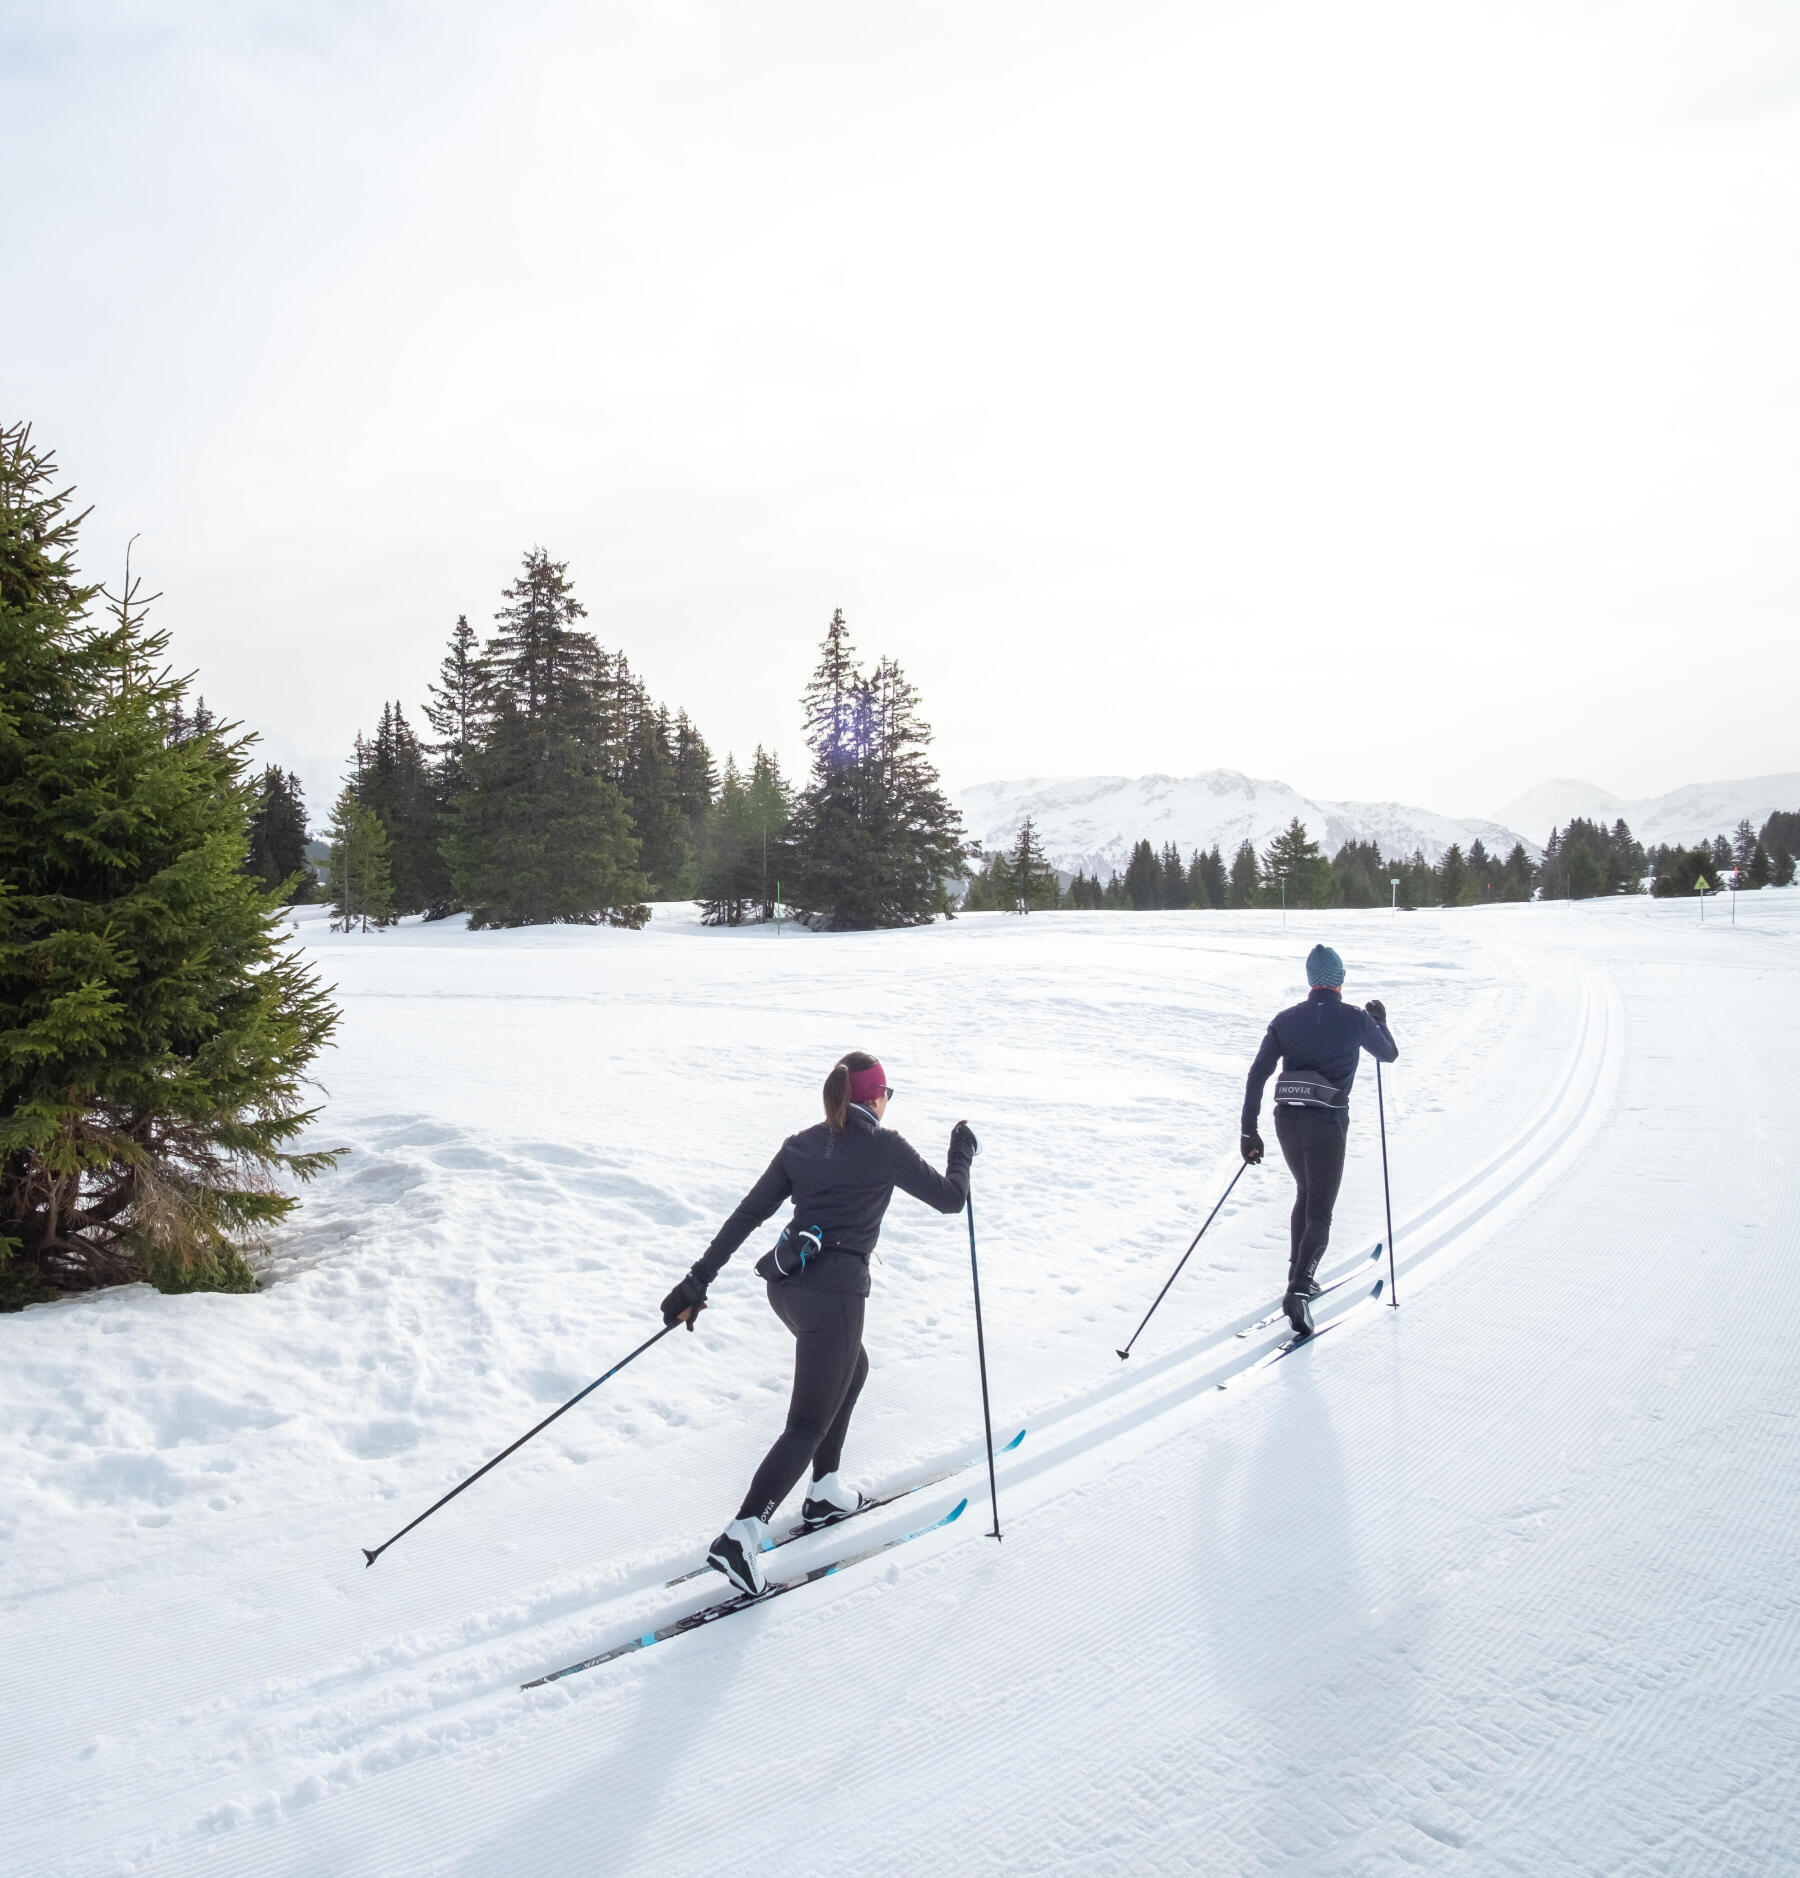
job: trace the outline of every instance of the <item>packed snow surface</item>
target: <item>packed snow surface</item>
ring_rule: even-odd
[[[1800,1822],[1800,1333],[1793,1117],[1777,1093],[1800,1049],[1800,892],[1740,895],[1737,914],[1641,900],[1428,913],[984,916],[883,936],[704,930],[667,908],[645,933],[420,928],[351,938],[301,931],[346,1012],[316,1139],[352,1149],[280,1237],[267,1287],[244,1299],[116,1290],[1,1318],[0,1810],[8,1875],[1113,1872],[1743,1874],[1790,1870]],[[814,1119],[827,1065],[848,1044],[878,1049],[898,1093],[888,1120],[935,1159],[959,1115],[979,1129],[975,1212],[996,1436],[1030,1431],[998,1468],[1003,1543],[989,1539],[984,1466],[778,1556],[807,1566],[972,1503],[957,1524],[769,1606],[526,1695],[519,1685],[716,1597],[711,1580],[665,1589],[729,1515],[784,1410],[790,1348],[748,1268],[774,1227],[726,1269],[697,1333],[672,1335],[365,1571],[361,1555],[650,1333],[658,1301],[789,1131]],[[1115,1355],[1233,1172],[1243,1068],[1317,938],[1345,954],[1351,997],[1383,996],[1403,1055],[1385,1076],[1400,1310],[1365,1302],[1314,1343],[1261,1370],[1285,1257],[1289,1185],[1278,1163],[1247,1173],[1124,1365]],[[896,1199],[866,1333],[873,1366],[845,1463],[871,1489],[976,1460],[981,1426],[966,1228]],[[1361,1270],[1337,1298],[1363,1297],[1384,1223],[1373,1064],[1363,1066],[1328,1273]]]
[[[1213,770],[1197,776],[1038,778],[980,784],[958,791],[954,799],[972,836],[989,852],[1006,848],[1029,816],[1049,862],[1068,873],[1080,869],[1103,879],[1124,868],[1135,843],[1147,838],[1158,851],[1172,841],[1184,857],[1218,846],[1227,865],[1243,841],[1261,852],[1298,817],[1328,856],[1350,841],[1376,841],[1385,857],[1408,857],[1420,850],[1434,864],[1453,843],[1466,849],[1477,839],[1503,857],[1521,837],[1497,822],[1456,818],[1395,803],[1332,802],[1308,797],[1286,783],[1251,778],[1233,770]],[[1542,849],[1526,840],[1534,860]]]

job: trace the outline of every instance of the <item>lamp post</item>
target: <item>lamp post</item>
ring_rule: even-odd
[[[1400,881],[1398,877],[1391,877],[1391,915],[1397,918],[1397,891]]]
[[[1280,884],[1281,893],[1282,925],[1285,930],[1285,871],[1278,873],[1277,877]]]

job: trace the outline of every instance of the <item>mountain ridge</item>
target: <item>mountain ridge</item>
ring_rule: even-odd
[[[1453,842],[1466,848],[1476,839],[1503,856],[1520,840],[1536,860],[1542,848],[1501,823],[1483,818],[1458,818],[1406,804],[1336,801],[1311,797],[1278,780],[1252,778],[1239,771],[1218,769],[1191,776],[1028,778],[978,784],[952,793],[971,833],[988,850],[1006,847],[1029,814],[1050,862],[1064,872],[1085,871],[1103,877],[1124,867],[1134,843],[1147,838],[1159,849],[1172,840],[1184,855],[1217,845],[1228,862],[1244,839],[1261,851],[1297,816],[1329,855],[1353,840],[1376,840],[1385,857],[1409,856],[1417,849],[1434,863]]]

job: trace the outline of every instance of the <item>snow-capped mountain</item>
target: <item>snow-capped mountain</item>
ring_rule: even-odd
[[[1245,839],[1261,851],[1297,816],[1329,855],[1351,840],[1375,840],[1385,856],[1411,855],[1416,848],[1435,862],[1452,843],[1467,848],[1475,838],[1504,856],[1522,836],[1497,821],[1457,818],[1397,803],[1334,802],[1308,797],[1284,782],[1250,778],[1237,771],[1217,770],[1186,778],[1153,775],[1133,779],[1115,776],[1062,779],[1035,778],[978,784],[954,794],[970,834],[988,850],[1005,848],[1029,815],[1051,864],[1069,873],[1079,868],[1103,878],[1124,867],[1135,842],[1147,838],[1159,849],[1172,840],[1184,856],[1217,845],[1227,862]],[[1526,839],[1534,860],[1542,850]]]
[[[1622,817],[1640,842],[1648,847],[1663,843],[1690,844],[1732,831],[1746,817],[1758,828],[1773,810],[1800,810],[1800,771],[1742,779],[1687,785],[1661,796],[1627,801],[1582,780],[1554,779],[1535,786],[1496,812],[1496,819],[1526,832],[1530,838],[1540,842],[1574,815],[1609,824]]]

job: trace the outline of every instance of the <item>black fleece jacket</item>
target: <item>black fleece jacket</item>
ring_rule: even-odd
[[[834,1135],[823,1121],[788,1138],[760,1178],[691,1269],[693,1277],[708,1285],[749,1235],[791,1197],[795,1230],[821,1229],[824,1253],[847,1255],[810,1257],[804,1271],[788,1281],[867,1296],[870,1289],[868,1263],[895,1186],[945,1214],[960,1213],[967,1199],[971,1151],[953,1139],[943,1176],[936,1173],[898,1133],[884,1129],[870,1110],[851,1103],[843,1133]]]
[[[1265,1086],[1279,1059],[1287,1071],[1313,1070],[1349,1095],[1363,1048],[1384,1064],[1397,1060],[1398,1047],[1388,1029],[1360,1007],[1344,1003],[1339,992],[1323,987],[1313,989],[1305,1002],[1282,1011],[1271,1021],[1249,1073],[1241,1123],[1243,1133],[1255,1133]],[[1348,1108],[1334,1112],[1347,1129]]]

